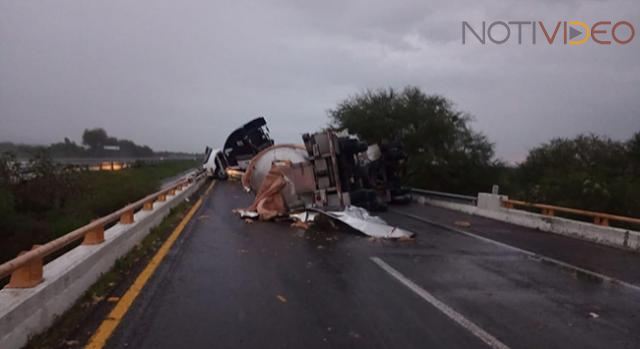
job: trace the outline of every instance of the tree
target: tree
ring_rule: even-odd
[[[101,150],[103,147],[109,140],[107,133],[104,129],[100,128],[93,129],[85,129],[82,136],[82,143],[87,146],[93,150]]]
[[[11,186],[17,177],[17,174],[19,170],[19,164],[13,154],[4,151],[0,156],[0,221],[7,225],[12,218],[14,211],[14,199],[11,190]]]
[[[63,142],[54,143],[49,146],[47,150],[50,155],[54,158],[75,157],[82,157],[86,150],[69,139],[70,138],[65,137]]]
[[[554,139],[531,150],[525,161],[517,169],[520,191],[512,194],[529,201],[540,202],[598,211],[613,212],[626,215],[638,215],[640,207],[636,196],[640,193],[640,182],[630,159],[634,146],[633,139],[626,143],[594,135],[580,135],[572,139],[560,138]]]
[[[146,157],[153,156],[154,154],[153,150],[147,146],[140,146],[130,140],[113,137],[109,136],[105,130],[101,128],[97,128],[95,129],[85,129],[82,139],[83,139],[83,144],[89,146],[90,150],[88,151],[95,156],[106,156],[111,155],[133,157]],[[107,150],[103,148],[106,146],[117,146],[119,150]]]
[[[407,87],[400,92],[391,88],[384,90],[366,91],[343,101],[334,109],[328,112],[334,128],[347,129],[369,143],[400,142],[409,156],[407,182],[413,185],[433,189],[475,194],[479,191],[487,191],[497,178],[493,159],[494,147],[484,135],[470,128],[471,116],[454,109],[452,102],[441,96],[424,94],[418,87]]]
[[[630,140],[626,144],[630,165],[632,166],[632,173],[640,178],[640,132],[636,132]]]

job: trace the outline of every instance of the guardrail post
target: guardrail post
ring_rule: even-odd
[[[123,224],[130,224],[134,223],[134,214],[133,209],[130,209],[122,214],[120,217],[120,223]]]
[[[153,207],[154,201],[152,200],[145,202],[142,209],[145,211],[149,211],[153,210]]]
[[[84,245],[94,245],[99,244],[105,241],[104,236],[104,226],[101,225],[89,231],[84,235],[84,239],[82,243]]]
[[[30,288],[37,285],[43,281],[43,258],[35,258],[30,261],[21,267],[13,271],[10,278],[9,284],[7,284],[6,288]],[[32,249],[34,249],[41,245],[33,245]],[[22,251],[20,255],[28,252],[26,251]]]
[[[176,189],[174,188],[172,189],[168,192],[168,194],[173,196],[174,195],[176,194]]]
[[[166,201],[166,194],[160,194],[157,199],[157,201],[162,202]]]
[[[600,225],[603,226],[609,226],[609,220],[606,218],[601,217],[599,216],[595,216],[594,219],[594,224]]]

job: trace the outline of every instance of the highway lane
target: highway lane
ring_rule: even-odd
[[[443,225],[466,231],[479,236],[503,243],[589,270],[609,276],[640,287],[640,268],[634,266],[640,265],[640,254],[569,237],[515,225],[483,217],[466,214],[461,212],[428,205],[412,204],[391,209],[397,211]],[[469,223],[469,227],[459,227],[454,224],[461,221]]]
[[[488,348],[487,339],[478,334],[478,329],[496,341],[491,344],[514,348],[569,347],[594,348],[630,348],[639,346],[640,306],[639,293],[620,286],[576,278],[570,271],[534,260],[520,253],[390,213],[384,218],[418,233],[417,240],[407,242],[373,240],[348,231],[319,228],[304,232],[283,223],[246,223],[232,214],[231,209],[248,205],[253,197],[243,192],[237,183],[221,182],[215,188],[108,342],[110,348],[189,348],[295,348],[356,347],[379,348]],[[413,288],[371,259],[377,258],[413,284]]]

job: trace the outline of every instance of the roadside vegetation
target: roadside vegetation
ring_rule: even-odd
[[[401,142],[409,156],[405,180],[407,185],[427,189],[474,195],[479,192],[490,192],[493,184],[498,184],[501,192],[513,198],[524,200],[640,217],[640,129],[631,139],[622,141],[596,135],[579,135],[574,138],[557,138],[531,149],[526,159],[520,164],[510,165],[496,158],[494,152],[494,144],[484,135],[471,128],[472,117],[455,109],[451,101],[441,96],[427,95],[415,87],[408,87],[401,91],[392,89],[367,91],[345,100],[329,113],[332,128],[346,129],[370,143]]]
[[[149,146],[143,145],[139,145],[130,140],[117,138],[108,134],[103,128],[96,128],[92,129],[85,129],[82,135],[82,143],[78,144],[70,139],[65,137],[62,142],[58,142],[48,145],[39,145],[17,144],[10,142],[0,142],[0,153],[7,152],[13,154],[18,158],[23,159],[32,158],[42,152],[45,152],[52,157],[57,159],[72,158],[102,158],[107,157],[128,158],[133,157],[137,158],[150,157],[193,157],[195,154],[160,151],[154,151]]]
[[[198,165],[195,160],[170,160],[154,163],[136,163],[133,167],[118,171],[82,171],[67,169],[53,163],[46,153],[40,151],[26,165],[16,161],[15,156],[5,152],[0,158],[0,236],[0,263],[13,258],[22,250],[29,250],[33,244],[44,243],[86,224],[92,220],[105,215],[160,189],[163,180],[181,173]],[[22,178],[22,166],[29,166],[29,179]]]

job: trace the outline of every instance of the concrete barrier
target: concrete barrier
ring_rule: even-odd
[[[502,207],[500,203],[507,196],[485,193],[478,194],[477,206],[444,201],[426,197],[415,196],[416,200],[424,204],[455,210],[517,225],[563,235],[640,253],[640,232],[632,230],[604,226],[553,216],[547,216],[520,210]]]
[[[25,345],[30,336],[41,332],[51,326],[55,319],[71,307],[99,278],[102,274],[110,270],[118,258],[126,254],[147,235],[152,228],[160,224],[172,208],[194,193],[202,184],[203,179],[184,188],[163,202],[155,202],[152,211],[140,211],[134,214],[135,223],[129,224],[117,224],[104,231],[105,242],[97,245],[81,245],[60,256],[44,266],[44,281],[35,287],[24,289],[0,289],[0,349],[16,349]]]

